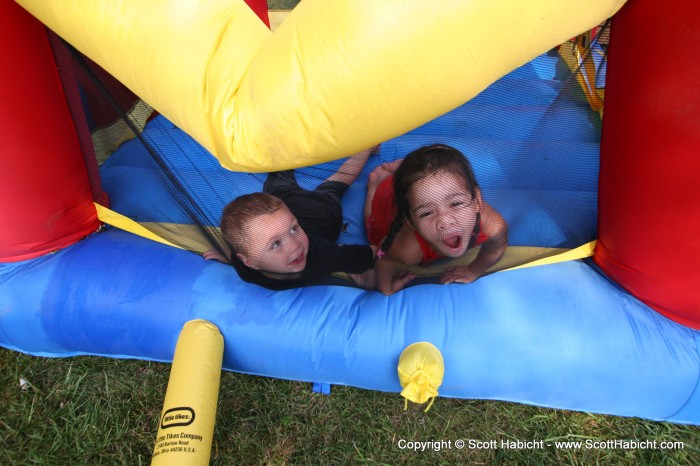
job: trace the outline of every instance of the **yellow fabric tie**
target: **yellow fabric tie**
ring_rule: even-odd
[[[583,245],[560,254],[548,257],[504,270],[504,271],[530,267],[568,261],[581,259],[592,256],[597,242],[597,239]]]
[[[165,244],[171,246],[183,249],[182,247],[167,240],[133,220],[127,217],[99,204],[95,203],[95,205],[99,219],[103,222],[131,233]],[[581,246],[556,255],[550,256],[518,266],[501,270],[504,271],[535,266],[551,264],[561,262],[580,259],[592,256],[597,240],[595,240]]]
[[[95,203],[98,217],[100,221],[123,230],[173,247],[181,248],[173,243],[164,239],[150,231],[135,221],[110,209],[99,204]]]

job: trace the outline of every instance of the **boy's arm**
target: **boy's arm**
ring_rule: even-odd
[[[338,272],[344,272],[352,274],[359,274],[368,271],[374,266],[374,275],[370,277],[364,277],[360,285],[366,288],[370,281],[376,284],[377,289],[386,295],[390,295],[402,289],[405,285],[417,276],[411,273],[399,271],[398,263],[391,259],[385,256],[377,259],[375,264],[376,246],[352,245],[340,245],[336,247],[334,257],[336,263],[340,265]],[[367,250],[371,251],[368,257]]]
[[[327,252],[331,255],[330,259],[333,263],[331,273],[336,272],[341,272],[357,274],[365,272],[373,267],[376,249],[376,247],[367,245],[351,245],[333,245],[332,249]]]

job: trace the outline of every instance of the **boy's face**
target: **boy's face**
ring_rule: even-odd
[[[273,278],[277,275],[286,275],[299,273],[305,269],[308,250],[308,237],[299,225],[295,217],[285,205],[278,210],[270,214],[263,214],[253,218],[249,221],[246,230],[246,235],[248,242],[245,253],[239,253],[238,256],[243,262],[247,266],[260,271]]]
[[[474,199],[466,188],[464,178],[459,175],[445,171],[437,171],[415,182],[409,190],[408,195],[408,200],[410,208],[410,222],[413,227],[433,248],[437,252],[446,257],[461,257],[466,250],[476,222],[476,215],[479,210],[481,199],[478,189]]]

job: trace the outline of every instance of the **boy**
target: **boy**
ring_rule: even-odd
[[[221,229],[223,237],[231,248],[231,262],[243,280],[274,290],[282,290],[322,283],[332,272],[345,272],[351,274],[360,274],[373,268],[375,247],[367,245],[339,245],[335,244],[343,225],[341,202],[342,196],[361,171],[370,155],[378,150],[378,146],[363,151],[348,158],[337,171],[312,191],[307,191],[298,185],[292,170],[270,173],[264,184],[262,193],[247,194],[239,197],[226,206],[222,215]],[[208,259],[217,258],[215,253],[209,251],[204,257]],[[361,282],[361,277],[352,277]]]

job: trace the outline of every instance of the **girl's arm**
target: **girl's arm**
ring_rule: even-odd
[[[415,274],[408,272],[399,270],[398,263],[386,257],[378,259],[375,266],[375,270],[377,285],[377,289],[384,294],[388,296],[404,288],[406,284],[415,278]]]
[[[419,263],[422,257],[422,253],[420,247],[415,239],[411,229],[408,225],[404,225],[396,236],[389,250],[383,256],[379,257],[375,265],[377,285],[377,289],[384,294],[388,296],[402,289],[412,280],[416,278],[416,274],[401,270],[401,264],[413,265]]]
[[[440,283],[471,283],[483,274],[501,259],[507,247],[508,243],[507,224],[500,214],[490,207],[490,206],[484,202],[482,227],[488,238],[481,246],[476,258],[467,266],[460,266],[449,269],[440,277]]]

